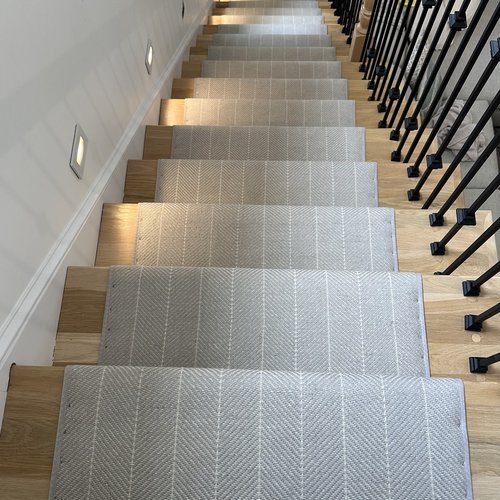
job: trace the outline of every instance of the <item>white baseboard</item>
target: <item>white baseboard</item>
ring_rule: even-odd
[[[180,75],[183,60],[188,54],[189,48],[195,41],[201,26],[205,21],[211,3],[207,2],[206,10],[200,13],[196,22],[184,38],[159,79],[158,83],[144,99],[143,103],[133,116],[112,154],[91,186],[85,199],[42,263],[19,299],[0,328],[0,423],[1,425],[11,364],[26,365],[51,365],[60,308],[67,266],[94,265],[96,247],[103,203],[118,202],[122,200],[127,161],[132,158],[142,158],[145,125],[150,124],[157,124],[161,98],[170,96],[173,79]]]

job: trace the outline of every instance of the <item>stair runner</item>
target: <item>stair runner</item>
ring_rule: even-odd
[[[209,125],[232,126],[248,125],[263,126],[319,126],[323,127],[340,126],[355,126],[355,101],[296,100],[242,99],[186,99],[184,103],[184,117],[186,125]]]
[[[205,60],[202,62],[201,77],[218,78],[291,78],[306,79],[310,78],[331,79],[341,78],[341,64],[335,61],[293,61],[292,65],[282,61],[227,61]]]
[[[429,378],[421,281],[418,274],[397,273],[393,210],[376,208],[376,165],[365,162],[364,131],[354,126],[352,104],[331,101],[347,99],[347,87],[330,46],[323,18],[298,9],[317,8],[317,2],[274,0],[229,2],[208,57],[227,60],[204,60],[201,79],[195,79],[194,97],[184,102],[188,125],[173,127],[172,160],[158,161],[156,201],[165,203],[139,204],[136,267],[111,267],[99,363],[107,366],[66,368],[50,498],[247,499],[375,499],[472,498],[463,389],[461,381]]]
[[[158,160],[155,201],[169,203],[198,203],[221,204],[323,206],[366,207],[378,207],[377,186],[377,164],[372,162],[320,162],[292,161],[162,160]]]
[[[272,79],[260,78],[256,79],[248,78],[244,79],[232,78],[198,78],[194,80],[193,98],[202,98],[231,99],[243,98],[248,99],[298,99],[343,100],[348,98],[347,80],[339,79]]]
[[[208,60],[247,61],[335,61],[335,48],[331,47],[242,47],[217,46],[208,48]]]

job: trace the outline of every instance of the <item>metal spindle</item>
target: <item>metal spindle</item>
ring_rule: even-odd
[[[391,33],[391,40],[392,38],[392,33],[396,30],[396,26],[397,25],[393,24],[394,18],[397,8],[398,2],[393,0],[392,1],[392,7],[388,11],[388,15],[386,18],[384,31],[381,36],[381,40],[377,52],[376,57],[373,64],[368,77],[369,78],[368,89],[373,89],[375,85],[375,78],[378,73],[380,66],[381,59],[386,58],[386,53],[389,49],[389,45],[386,41]]]
[[[411,108],[411,101],[417,96],[421,82],[422,82],[440,39],[442,33],[450,17],[450,13],[456,0],[448,0],[448,3],[437,27],[436,32],[430,44],[426,57],[425,57],[420,70],[405,106],[395,129],[391,131],[390,140],[400,140],[400,132],[404,123],[405,131],[404,137],[399,145],[397,150],[391,154],[391,161],[401,161],[401,150],[410,132],[418,128],[418,113],[414,112],[410,118],[406,118]],[[438,68],[437,63],[432,72],[433,76],[429,76],[428,82],[424,89],[428,92],[436,77]],[[445,45],[449,45],[444,47],[438,59],[442,61],[442,54],[447,52],[451,41],[448,36]],[[421,99],[417,102],[415,111],[420,110],[423,104],[425,94],[423,94]],[[392,118],[395,119],[395,113]]]
[[[462,288],[464,296],[480,296],[481,286],[494,277],[500,272],[500,260],[479,277],[475,280],[466,280],[462,282]]]
[[[421,110],[432,88],[451,45],[457,33],[467,27],[466,10],[471,0],[465,0],[460,11],[456,12],[450,16],[449,25],[450,30],[432,70],[429,76],[426,84],[418,100],[413,113],[410,118],[404,120],[405,126],[405,131],[396,150],[392,153],[391,158],[394,161],[401,161],[402,150],[411,132],[419,129],[418,118]],[[436,92],[436,96],[440,98],[445,89],[446,85],[441,85]],[[437,35],[436,44],[432,46],[429,52],[434,51],[439,40],[438,33]],[[408,104],[403,114],[408,113],[410,107]]]
[[[388,83],[384,77],[383,87],[387,88],[382,102],[378,104],[377,108],[380,113],[385,112],[384,118],[378,123],[378,128],[387,128],[387,119],[394,100],[399,99],[399,88],[402,82],[404,75],[404,70],[408,65],[412,52],[425,19],[425,12],[421,12],[415,32],[409,43],[406,56],[400,68],[400,63],[405,51],[405,45],[402,41],[399,51],[393,64],[394,69],[391,73]],[[411,29],[419,12],[420,0],[417,0],[408,24]],[[395,77],[399,70],[399,76],[395,87],[392,87]],[[402,34],[405,27],[403,24],[401,27],[403,29],[397,37],[402,39]],[[387,100],[391,96],[389,106],[387,106]],[[411,0],[408,5],[411,7]],[[381,99],[379,94],[378,100]]]
[[[402,41],[404,32],[412,6],[413,0],[408,1],[402,20],[401,17],[401,13],[404,6],[403,2],[400,3],[401,8],[397,15],[397,19],[395,23],[395,29],[399,24],[399,28],[393,30],[392,36],[389,42],[389,46],[392,47],[388,60],[384,59],[382,66],[386,68],[383,77],[377,79],[372,95],[370,100],[380,100],[386,84],[389,78],[390,73],[394,74],[393,79],[397,71],[397,66],[394,66],[394,60],[399,47],[405,47]],[[380,104],[377,108],[379,112],[383,112]],[[378,97],[374,97],[378,89]],[[382,85],[379,84],[382,79]]]
[[[449,275],[453,272],[459,267],[470,257],[496,233],[500,228],[500,217],[492,223],[492,224],[454,261],[443,271],[434,273],[434,274],[439,275]]]
[[[500,3],[497,8],[481,36],[464,69],[458,81],[447,100],[438,120],[417,159],[414,166],[409,172],[409,177],[417,177],[419,172],[418,168],[432,142],[439,130],[460,91],[473,68],[500,17]],[[411,157],[417,146],[426,126],[428,125],[444,93],[452,75],[457,67],[474,32],[488,4],[489,0],[482,0],[454,56],[432,101],[416,135],[403,161],[405,163],[409,162]]]
[[[500,302],[478,315],[474,315],[470,314],[464,316],[464,326],[465,330],[469,331],[473,331],[480,332],[482,329],[482,323],[487,320],[500,313]]]
[[[362,0],[357,0],[355,6],[354,11],[354,15],[352,16],[350,25],[348,31],[348,37],[346,41],[346,43],[350,45],[352,42],[352,36],[356,24],[359,20],[360,10],[361,10]]]
[[[388,13],[387,5],[390,0],[381,0],[381,6],[379,10],[379,14],[373,36],[372,43],[371,47],[367,51],[367,56],[368,62],[362,79],[366,80],[371,67],[377,54],[379,49],[380,35],[382,28],[384,25],[384,20]]]
[[[457,217],[457,222],[448,232],[441,241],[431,243],[431,255],[444,255],[447,243],[456,235],[463,226],[476,226],[476,220],[475,214],[489,198],[500,186],[500,175],[499,173],[488,186],[480,195],[469,208],[460,208],[456,209]],[[448,207],[448,209],[463,191],[482,165],[500,143],[500,132],[496,141],[493,140],[484,152],[485,154],[480,157],[473,167],[459,184],[445,204],[442,208]],[[446,210],[438,213],[438,217],[444,217]]]
[[[372,43],[373,34],[377,23],[377,19],[380,7],[382,0],[375,0],[374,7],[370,19],[366,35],[365,36],[360,59],[361,59],[361,63],[359,67],[359,72],[366,72],[366,64],[368,57],[368,50]]]
[[[481,118],[476,125],[471,133],[438,182],[426,201],[425,201],[421,209],[428,209],[461,162],[464,157],[468,153],[469,149],[482,131],[500,104],[500,91],[498,91],[496,95]],[[434,226],[443,224],[443,220],[432,216],[436,214],[434,214],[430,216],[431,225]],[[450,137],[452,130],[450,130],[447,137]],[[440,151],[444,143],[439,147]],[[433,159],[431,154],[429,161]],[[439,158],[441,158],[442,154],[441,152]],[[421,182],[424,178],[422,176]]]
[[[500,362],[500,353],[487,357],[469,357],[469,364],[470,372],[473,373],[483,374],[488,372],[488,367],[495,363]]]
[[[396,105],[388,125],[392,127],[401,107],[403,100],[403,96],[405,96],[418,65],[419,60],[424,49],[433,27],[439,11],[439,7],[441,4],[441,0],[438,0],[438,3],[434,0],[426,4],[425,0],[422,0],[422,6],[424,9],[421,15],[417,29],[414,36],[415,39],[414,48],[418,37],[418,34],[422,28],[426,15],[430,8],[432,12],[419,45],[414,55],[414,59],[402,89],[400,90],[398,85],[391,89],[389,96],[392,101],[397,101]],[[389,106],[382,121],[387,123],[387,120],[392,106]],[[403,67],[399,83],[401,83],[404,77],[405,68]],[[408,63],[412,54],[409,51],[407,61]],[[429,4],[429,8],[425,6]]]

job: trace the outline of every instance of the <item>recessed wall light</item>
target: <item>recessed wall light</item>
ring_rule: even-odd
[[[148,74],[151,74],[153,62],[154,52],[151,40],[148,40],[147,48],[146,53],[145,63]]]
[[[84,166],[88,144],[88,138],[79,124],[76,124],[75,128],[70,161],[70,166],[73,171],[78,178],[81,179],[83,178]]]

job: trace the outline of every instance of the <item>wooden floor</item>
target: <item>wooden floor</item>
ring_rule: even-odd
[[[387,159],[397,144],[387,140],[388,131],[376,129],[375,125],[380,118],[373,103],[367,103],[366,81],[362,81],[357,64],[344,61],[342,65],[343,77],[348,79],[349,97],[357,101],[359,122],[367,126],[367,160],[379,161],[378,180],[381,206],[395,207],[400,271],[420,271],[425,274],[423,280],[426,323],[432,375],[464,378],[465,386],[473,484],[476,500],[492,500],[500,498],[500,365],[494,365],[486,375],[470,375],[466,361],[470,355],[486,356],[500,350],[500,322],[497,317],[485,323],[481,334],[463,331],[463,314],[481,312],[500,300],[500,277],[483,286],[481,297],[464,298],[460,286],[465,274],[473,277],[497,260],[495,244],[493,239],[453,276],[433,276],[431,272],[443,269],[491,220],[491,215],[485,211],[478,215],[478,227],[464,229],[444,257],[429,257],[428,244],[443,235],[447,228],[430,228],[427,223],[427,211],[409,208],[415,206],[405,200],[405,191],[415,183],[406,178],[404,165],[392,163]],[[0,500],[46,500],[48,493],[63,377],[63,366],[37,367],[13,366],[2,430],[0,436]],[[69,269],[62,305],[54,361],[55,365],[78,364],[96,363],[102,326],[109,265],[116,263],[131,264],[134,254],[137,206],[131,203],[104,206],[96,265],[105,267]],[[130,162],[124,200],[129,202],[150,201],[156,183],[156,159],[170,157],[171,123],[146,128],[143,160]],[[193,82],[213,33],[217,32],[220,17],[213,15],[192,52],[191,61],[185,64],[182,77],[173,82],[172,99],[192,97]],[[331,11],[327,8],[329,32],[341,60],[346,58],[348,50]],[[428,186],[435,184],[438,173]],[[322,7],[329,7],[328,2],[322,2]],[[222,2],[216,7],[223,8]]]

